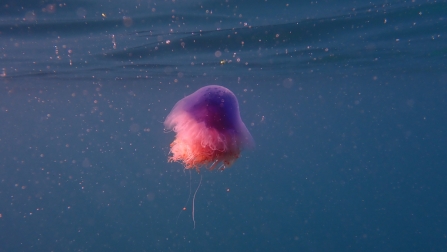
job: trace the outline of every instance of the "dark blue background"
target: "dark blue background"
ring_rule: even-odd
[[[0,251],[447,251],[446,149],[447,101],[447,4],[442,1],[264,1],[244,0],[200,1],[196,0],[154,1],[11,1],[2,1],[0,12]],[[242,153],[241,158],[228,170],[190,174],[178,163],[167,163],[169,145],[175,134],[164,132],[162,122],[177,101],[209,83],[222,85],[232,90],[239,100],[242,118],[256,141],[256,149]],[[196,227],[193,231],[190,201],[180,215],[191,188],[196,189],[201,174],[203,181],[195,201]]]

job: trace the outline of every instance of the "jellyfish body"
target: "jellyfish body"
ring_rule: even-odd
[[[228,89],[224,87],[215,85],[209,85],[201,88],[192,94],[178,101],[167,117],[164,123],[166,129],[174,131],[176,134],[175,139],[170,146],[171,147],[169,161],[183,163],[185,169],[190,169],[195,168],[198,172],[201,167],[207,167],[212,170],[217,167],[225,168],[231,166],[239,157],[242,149],[249,148],[254,146],[254,142],[248,130],[240,117],[239,106],[236,96]]]

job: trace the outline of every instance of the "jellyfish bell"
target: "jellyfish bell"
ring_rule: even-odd
[[[175,140],[170,144],[171,150],[169,160],[171,162],[182,162],[187,170],[194,168],[198,171],[201,167],[208,166],[211,170],[217,167],[225,168],[230,166],[239,158],[241,150],[254,147],[254,141],[248,130],[240,117],[239,106],[236,96],[228,89],[224,87],[216,85],[209,85],[201,88],[195,92],[177,102],[167,117],[164,123],[166,129],[172,130],[176,133]]]

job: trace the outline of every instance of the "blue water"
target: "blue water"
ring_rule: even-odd
[[[278,1],[268,0],[82,1],[9,1],[0,3],[0,251],[447,251],[447,3],[443,1]],[[177,101],[208,83],[222,85],[232,90],[239,99],[241,116],[256,142],[256,149],[244,152],[233,166],[223,171],[188,172],[179,163],[167,163],[169,145],[175,134],[164,132],[162,121]],[[201,176],[203,180],[195,200],[195,230],[192,218],[192,200],[186,204],[190,190],[194,193]]]

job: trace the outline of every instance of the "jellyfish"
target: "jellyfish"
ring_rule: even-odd
[[[201,167],[206,167],[212,170],[216,168],[223,169],[230,167],[240,156],[241,150],[254,147],[254,140],[240,117],[239,106],[237,99],[233,92],[222,86],[214,85],[210,85],[201,88],[177,102],[166,118],[164,124],[166,129],[175,132],[175,139],[170,145],[169,162],[179,162],[183,164],[186,170],[195,168],[199,173]]]

